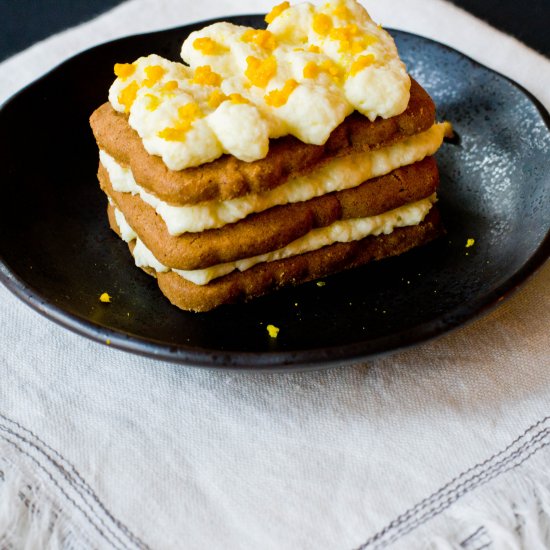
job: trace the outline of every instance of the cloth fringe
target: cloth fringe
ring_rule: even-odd
[[[453,506],[432,525],[427,525],[421,540],[414,532],[403,540],[399,546],[410,548],[427,548],[435,550],[448,550],[452,549],[469,550],[494,549],[503,550],[548,550],[550,546],[550,454],[547,450],[539,456],[531,458],[531,463],[510,471],[465,497],[464,501]]]
[[[4,458],[0,458],[0,550],[33,550],[37,549],[60,550],[69,546],[70,533],[64,532],[61,511],[52,501],[45,496],[45,488],[36,478],[30,479]]]

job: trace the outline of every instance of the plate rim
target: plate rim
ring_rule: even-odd
[[[467,308],[460,304],[439,317],[401,331],[373,339],[367,339],[341,346],[322,347],[309,349],[254,352],[227,350],[212,350],[180,344],[172,344],[126,333],[99,324],[62,308],[41,296],[39,291],[11,271],[0,250],[0,280],[4,286],[24,303],[48,319],[72,332],[113,348],[150,358],[189,366],[228,370],[293,371],[326,368],[356,363],[361,360],[397,352],[418,345],[449,333],[484,316],[510,297],[538,271],[550,257],[550,227],[534,252],[520,268],[491,292],[480,297]],[[96,50],[121,41],[177,31],[188,32],[189,27],[211,24],[215,22],[262,18],[263,14],[245,14],[210,19],[150,32],[133,34],[111,40],[81,51],[58,64],[5,100],[0,106],[0,112],[27,90],[37,85],[79,57],[92,54]],[[387,28],[389,32],[419,38],[464,58],[479,68],[497,75],[519,90],[534,105],[550,134],[550,114],[543,104],[528,90],[514,80],[475,60],[463,53],[434,39],[399,29]],[[387,340],[394,342],[389,346],[385,345]]]

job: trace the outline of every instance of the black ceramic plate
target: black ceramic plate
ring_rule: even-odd
[[[522,88],[455,51],[427,39],[395,30],[397,45],[412,74],[435,98],[439,118],[451,120],[460,138],[458,143],[445,145],[438,155],[441,174],[440,205],[448,232],[446,237],[421,249],[326,279],[324,287],[311,283],[241,305],[223,307],[206,314],[185,313],[170,305],[157,288],[156,282],[134,266],[126,245],[107,228],[105,199],[96,182],[97,150],[87,120],[93,109],[106,100],[114,63],[130,61],[153,52],[176,60],[183,38],[203,24],[126,38],[100,46],[72,58],[7,102],[0,111],[0,145],[3,197],[1,209],[0,275],[5,285],[28,304],[55,321],[79,333],[129,351],[187,364],[220,367],[300,368],[342,364],[408,346],[444,333],[487,310],[520,284],[548,257],[550,249],[550,135],[548,113]],[[260,16],[230,18],[233,22],[260,26]],[[266,330],[267,323],[281,327],[278,339],[270,339]],[[113,298],[111,305],[101,304],[97,298],[106,290]],[[464,247],[468,238],[476,239],[473,247]]]

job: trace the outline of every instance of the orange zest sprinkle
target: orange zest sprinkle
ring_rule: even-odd
[[[253,56],[246,57],[247,67],[245,71],[245,75],[250,81],[254,85],[261,88],[265,88],[271,79],[276,74],[277,68],[277,63],[275,57],[271,56],[265,59],[261,60]]]
[[[148,103],[146,107],[147,111],[155,111],[159,106],[161,102],[161,101],[159,97],[152,94],[147,94],[146,97],[148,99]]]
[[[227,52],[228,48],[212,39],[208,37],[202,37],[194,40],[193,44],[193,48],[199,51],[205,55],[218,55]]]
[[[291,93],[295,90],[298,85],[297,81],[293,79],[288,79],[285,83],[282,89],[278,90],[278,89],[273,90],[267,94],[264,98],[267,105],[274,107],[280,107],[286,104]]]
[[[316,45],[312,45],[314,44],[310,45],[307,51],[313,53],[320,53],[320,48]]]
[[[361,41],[362,43],[365,48],[369,46],[378,42],[378,36],[366,34],[361,36]]]
[[[269,14],[268,13],[265,17],[265,21],[269,24],[283,12],[290,7],[289,1],[285,1],[273,7]]]
[[[351,53],[355,55],[363,51],[364,51],[365,48],[361,40],[357,41],[353,41],[351,44],[350,49]]]
[[[190,124],[194,120],[202,116],[202,112],[196,102],[190,102],[178,108],[178,116],[180,121],[184,124]]]
[[[328,35],[331,30],[333,26],[332,19],[328,15],[321,13],[317,13],[313,18],[313,24],[312,26],[314,31],[318,34],[322,36]]]
[[[107,293],[105,292],[100,295],[99,300],[103,303],[110,303],[111,301],[111,296]]]
[[[320,69],[328,74],[336,82],[338,81],[341,75],[341,71],[338,65],[334,61],[327,59],[320,65]]]
[[[129,77],[135,72],[136,68],[134,64],[126,63],[120,64],[122,63],[116,63],[114,66],[114,74],[118,77],[124,79]]]
[[[359,72],[365,68],[373,64],[375,60],[375,56],[371,54],[360,56],[352,63],[350,70],[350,75],[355,76]]]
[[[246,43],[253,43],[262,48],[270,51],[274,50],[277,46],[277,42],[275,37],[270,31],[264,30],[252,29],[248,29],[242,34],[241,40]]]
[[[340,42],[339,52],[349,52],[356,54],[362,51],[372,44],[378,41],[376,36],[364,34],[360,36],[358,28],[355,24],[350,24],[345,26],[331,29],[329,33],[329,37],[334,40]]]
[[[358,34],[358,28],[356,24],[350,24],[345,26],[332,28],[329,33],[330,38],[335,40],[344,41],[348,41]]]
[[[332,39],[340,42],[340,46],[339,50],[342,52],[348,52],[351,50],[351,46],[353,39],[357,34],[358,30],[356,24],[351,24],[344,27],[339,27],[331,29],[329,36]]]
[[[200,66],[195,69],[195,73],[192,82],[198,84],[203,85],[218,86],[221,84],[222,78],[218,73],[213,72],[209,64],[204,66]]]
[[[232,103],[237,104],[244,104],[249,103],[248,99],[242,96],[241,94],[237,93],[233,93],[229,95],[229,99]]]
[[[149,66],[144,69],[147,78],[143,81],[143,85],[147,87],[151,87],[158,83],[167,71],[163,67],[156,65],[152,65],[154,66]]]
[[[322,72],[327,73],[333,80],[337,82],[340,78],[341,74],[341,70],[337,64],[333,61],[329,59],[326,59],[319,65],[314,62],[309,62],[304,66],[303,73],[303,77],[311,79],[315,78]]]
[[[177,128],[166,128],[157,133],[157,136],[168,141],[175,141],[184,142],[186,138],[187,129]]]
[[[317,77],[320,71],[319,67],[316,63],[311,61],[307,63],[304,67],[303,72],[303,77],[305,78],[312,79]]]
[[[137,94],[139,88],[137,83],[134,81],[122,90],[118,97],[119,103],[125,107],[125,112],[128,113],[130,109],[136,98]]]
[[[347,6],[341,4],[334,8],[333,13],[335,16],[341,18],[339,19],[349,20],[353,19],[353,15]]]
[[[208,104],[212,109],[216,109],[222,102],[228,99],[226,95],[218,89],[215,89],[210,95],[208,99]]]
[[[177,81],[173,80],[167,82],[162,86],[161,91],[166,92],[174,91],[174,90],[178,89],[179,86]]]
[[[158,132],[157,136],[164,139],[167,141],[176,141],[183,142],[185,141],[187,132],[191,129],[194,121],[198,118],[202,117],[202,113],[197,103],[191,102],[178,108],[178,123],[173,127],[168,127]]]

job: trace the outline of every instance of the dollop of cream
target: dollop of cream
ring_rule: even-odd
[[[316,7],[307,2],[287,7],[287,2],[277,6],[267,17],[269,24],[265,31],[226,23],[216,23],[193,33],[184,41],[181,52],[186,65],[170,61],[155,55],[140,58],[132,63],[115,65],[116,79],[110,89],[109,100],[116,111],[129,113],[129,123],[139,134],[148,153],[160,156],[169,169],[179,170],[211,161],[226,153],[248,162],[265,157],[269,147],[269,139],[291,134],[306,143],[323,144],[335,128],[355,109],[370,119],[392,117],[404,111],[409,101],[410,79],[391,36],[371,19],[366,10],[356,0],[337,0]]]

